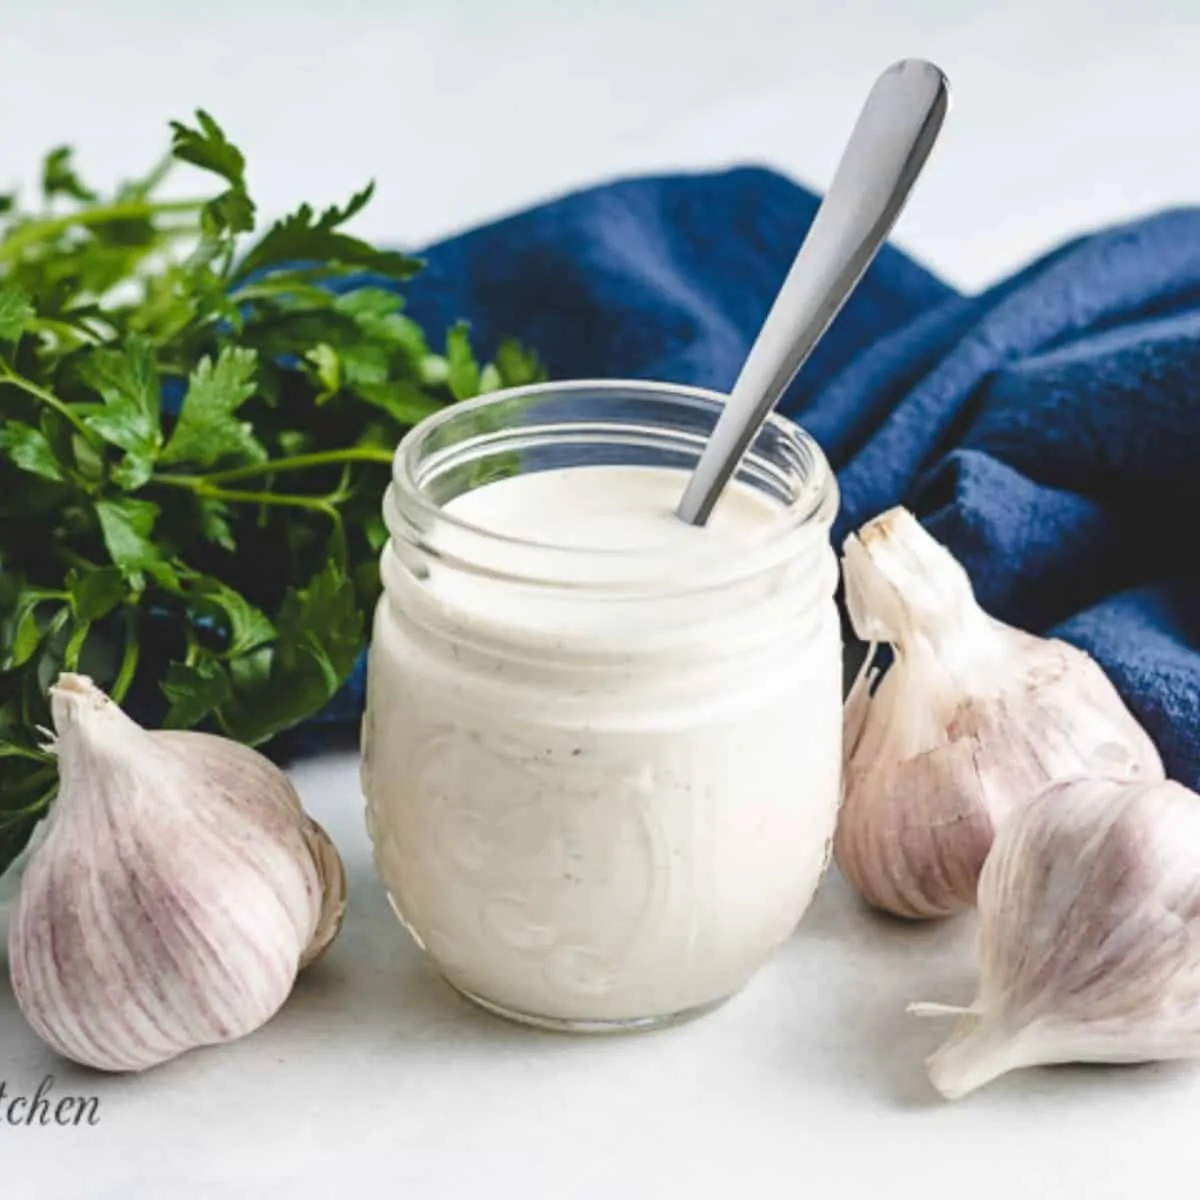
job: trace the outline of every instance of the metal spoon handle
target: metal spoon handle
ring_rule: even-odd
[[[875,83],[860,114],[829,189],[747,359],[683,495],[677,513],[684,522],[705,524],[716,502],[766,418],[856,286],[894,224],[933,146],[949,106],[948,80],[935,65],[921,60],[903,60],[888,68]]]

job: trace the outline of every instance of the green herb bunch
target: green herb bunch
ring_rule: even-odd
[[[78,178],[69,148],[54,149],[43,162],[40,211],[24,212],[12,196],[0,200],[0,872],[18,855],[55,793],[57,770],[38,729],[49,724],[45,690],[61,670],[87,672],[118,701],[161,702],[168,727],[207,725],[248,744],[260,744],[321,709],[349,676],[364,644],[367,616],[378,595],[377,553],[387,535],[379,511],[394,446],[407,427],[448,402],[543,377],[536,356],[507,341],[487,366],[476,362],[464,323],[449,329],[442,354],[433,351],[394,288],[420,270],[420,260],[361,241],[343,228],[370,201],[371,186],[319,215],[306,204],[258,236],[243,156],[211,117],[200,111],[195,128],[174,122],[171,153],[148,175],[103,198]],[[178,161],[217,177],[213,194],[193,200],[164,199],[161,184]]]

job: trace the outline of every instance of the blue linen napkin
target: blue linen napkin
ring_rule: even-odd
[[[1171,776],[1200,787],[1200,572],[1191,563],[1190,517],[1200,498],[1200,208],[1172,211],[1070,240],[977,296],[963,296],[897,250],[886,246],[779,407],[819,439],[838,473],[843,496],[835,540],[891,505],[904,503],[964,562],[985,608],[1003,620],[1075,643],[1095,656],[1158,744]],[[554,378],[609,377],[653,378],[728,390],[817,208],[817,196],[770,171],[748,168],[719,173],[632,179],[582,191],[435,245],[424,253],[429,267],[408,286],[409,312],[435,336],[459,315],[467,317],[484,352],[509,333],[540,349]],[[362,701],[362,669],[321,719],[335,724],[356,717]]]

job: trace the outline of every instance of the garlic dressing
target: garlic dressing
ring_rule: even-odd
[[[837,566],[828,541],[834,487],[818,452],[803,440],[811,477],[797,480],[794,500],[782,502],[745,478],[731,486],[705,530],[682,523],[672,512],[688,476],[682,466],[617,461],[522,472],[445,498],[433,514],[411,481],[401,452],[388,517],[392,533],[370,653],[363,778],[376,862],[398,915],[449,981],[478,1002],[517,1019],[579,1030],[651,1024],[704,1008],[737,991],[790,933],[810,901],[827,861],[839,794],[841,651],[833,592]],[[676,437],[671,412],[642,429],[615,422],[599,389],[574,396],[612,443],[642,444]],[[579,434],[565,421],[527,435],[526,443],[549,450]],[[775,437],[802,438],[778,421]],[[674,394],[651,392],[669,411]]]

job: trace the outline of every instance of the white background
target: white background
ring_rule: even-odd
[[[92,174],[112,181],[157,157],[168,119],[208,106],[245,149],[265,216],[306,200],[332,202],[374,176],[380,195],[359,226],[372,237],[414,245],[557,191],[627,172],[762,162],[823,188],[874,74],[898,56],[929,56],[951,75],[956,104],[942,142],[897,231],[897,240],[957,285],[979,287],[1065,235],[1200,196],[1200,5],[1188,0],[1131,3],[757,0],[358,2],[3,0],[0,4],[0,185],[28,178],[47,145],[72,140]],[[696,1025],[617,1041],[574,1040],[516,1030],[470,1010],[432,976],[394,922],[370,866],[352,757],[309,762],[295,773],[306,801],[344,849],[353,895],[343,938],[276,1020],[254,1037],[131,1079],[100,1079],[57,1063],[27,1032],[6,989],[0,990],[0,1076],[11,1094],[30,1091],[52,1070],[57,1091],[101,1095],[101,1124],[92,1130],[0,1128],[0,1186],[18,1200],[405,1196],[537,1200],[842,1194],[1112,1200],[1193,1194],[1200,1160],[1200,1074],[1189,1066],[1024,1072],[954,1105],[936,1099],[920,1066],[944,1029],[904,1015],[909,999],[968,1000],[971,989],[971,922],[910,930],[864,916],[833,875],[792,942],[741,997]]]
[[[375,177],[379,194],[359,225],[368,236],[416,244],[562,189],[588,184],[615,173],[763,162],[823,189],[873,77],[891,60],[910,55],[932,58],[951,76],[955,105],[938,150],[897,230],[897,240],[955,283],[975,288],[1078,229],[1198,197],[1200,7],[1195,0],[319,0],[0,0],[0,110],[5,116],[0,183],[27,177],[47,145],[70,140],[97,177],[114,179],[153,162],[165,142],[167,121],[208,107],[246,151],[264,214],[277,214],[301,200],[334,201]]]

